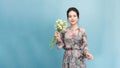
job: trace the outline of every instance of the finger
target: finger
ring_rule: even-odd
[[[60,33],[56,31],[57,35],[58,34]]]
[[[87,54],[85,55],[88,57],[91,55]]]
[[[94,59],[93,58],[92,54],[90,57],[87,58],[90,60]]]
[[[55,36],[58,36],[58,32],[55,32]]]

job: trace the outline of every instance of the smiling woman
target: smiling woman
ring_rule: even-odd
[[[57,32],[56,31],[55,35],[57,39],[57,43],[56,43],[58,48],[63,48],[65,50],[64,55],[62,68],[86,68],[86,65],[84,59],[87,58],[91,60],[93,59],[93,56],[89,53],[87,45],[87,39],[85,29],[79,26],[78,25],[79,15],[79,11],[74,7],[70,7],[67,11],[67,18],[70,24],[70,26],[65,29],[67,30],[63,31],[59,32],[61,33]]]
[[[76,62],[77,57],[82,56],[81,51],[82,50],[72,50],[72,48],[67,50],[67,48],[71,47],[71,44],[72,46],[74,41],[76,45],[73,47],[75,48],[79,48],[77,42],[78,44],[78,39],[81,39],[83,35],[85,41],[87,41],[88,46],[86,47],[89,47],[89,52],[94,55],[94,60],[86,62],[84,62],[87,66],[87,68],[120,68],[120,16],[120,0],[0,0],[0,68],[62,68],[62,59],[64,59],[63,65],[68,66],[67,63],[68,62],[72,63]],[[81,28],[79,33],[78,28],[73,28],[69,26],[65,35],[65,39],[66,47],[56,45],[60,48],[64,48],[60,50],[56,48],[55,48],[51,50],[49,46],[49,43],[54,32],[55,31],[53,25],[54,27],[55,21],[60,18],[62,18],[62,20],[68,20],[69,24],[74,24],[78,19],[80,21],[76,23],[79,24]],[[79,19],[75,11],[70,11],[69,17],[66,17],[66,10],[72,6],[76,7],[80,11],[80,15]],[[84,54],[84,60],[87,60],[87,56],[86,58]],[[64,36],[61,31],[60,36]],[[75,13],[76,15],[72,15],[71,14],[71,13]],[[86,35],[87,36],[87,40],[85,40]],[[74,40],[69,40],[71,39],[76,39]],[[69,57],[71,57],[70,59],[69,61]],[[73,58],[71,56],[72,54]],[[78,65],[80,61],[79,60]]]

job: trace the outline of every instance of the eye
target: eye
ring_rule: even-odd
[[[69,15],[68,17],[71,18],[73,16]]]
[[[77,17],[75,14],[74,17]]]

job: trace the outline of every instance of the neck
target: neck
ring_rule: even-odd
[[[72,24],[70,27],[71,30],[74,30],[78,28],[78,24]]]

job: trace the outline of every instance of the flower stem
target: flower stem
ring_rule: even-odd
[[[54,46],[56,41],[56,37],[54,35],[50,43],[50,47],[53,48],[53,46]]]

